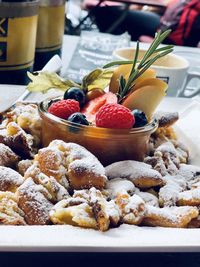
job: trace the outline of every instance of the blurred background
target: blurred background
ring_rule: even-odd
[[[132,41],[139,40],[143,42],[150,42],[154,36],[155,32],[159,29],[164,30],[171,28],[173,33],[167,42],[177,45],[197,47],[199,43],[200,36],[199,32],[200,28],[200,0],[127,0],[115,0],[110,1],[96,0],[69,0],[66,4],[66,13],[65,34],[80,35],[82,30],[96,31],[118,35],[128,31]]]
[[[123,30],[119,27],[126,22],[125,17],[131,12],[133,17],[133,15],[141,13],[140,11],[152,15],[159,24],[159,17],[163,14],[165,10],[165,6],[170,0],[158,0],[153,2],[157,2],[158,6],[153,6],[149,4],[143,4],[143,2],[147,2],[149,1],[109,1],[87,0],[68,0],[66,4],[66,22],[65,33],[73,35],[79,35],[82,30],[98,31],[110,33],[117,33],[121,34]],[[135,28],[134,25],[124,25],[129,27]],[[131,2],[142,2],[138,4],[131,4]],[[109,15],[112,14],[115,13],[114,18]],[[119,16],[124,13],[122,17]],[[153,1],[148,2],[150,3]]]

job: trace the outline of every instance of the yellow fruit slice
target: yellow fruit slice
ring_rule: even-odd
[[[128,64],[126,65],[121,65],[115,69],[111,78],[109,86],[109,91],[116,94],[118,92],[119,86],[119,79],[121,75],[127,80],[131,70],[132,66],[132,64]]]
[[[144,73],[135,80],[135,84],[137,84],[147,79],[154,78],[156,78],[156,71],[152,69],[147,69]]]
[[[133,90],[134,91],[142,87],[151,85],[156,87],[160,87],[158,86],[165,88],[166,91],[167,87],[165,82],[163,83],[160,82],[162,81],[157,78],[145,78],[147,79],[143,79],[137,82],[134,87]]]
[[[130,74],[131,68],[132,68],[132,64],[128,64],[126,65],[121,65],[115,69],[111,78],[109,87],[109,91],[110,91],[116,94],[118,92],[119,86],[119,79],[122,74],[126,80],[127,80]],[[144,79],[151,78],[155,78],[156,76],[156,71],[152,69],[147,69],[142,75],[136,79],[134,83],[136,84],[143,81]]]
[[[142,110],[146,115],[149,120],[152,116],[152,115],[159,104],[164,97],[166,93],[165,92],[167,87],[166,83],[160,80],[158,80],[157,86],[151,85],[147,85],[138,89],[132,93],[123,101],[122,105],[123,105],[131,110],[138,109]]]

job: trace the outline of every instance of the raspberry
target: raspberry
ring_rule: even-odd
[[[55,102],[48,108],[48,112],[60,118],[65,119],[67,120],[69,116],[76,112],[79,112],[80,110],[79,102],[75,100],[71,99],[66,99],[68,100],[61,100],[57,102]]]
[[[96,115],[96,126],[99,127],[109,128],[122,129],[129,129],[133,127],[135,121],[134,117],[129,109],[119,104],[105,104],[105,105],[101,107]]]

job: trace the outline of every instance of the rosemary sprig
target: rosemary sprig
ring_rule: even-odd
[[[165,56],[173,51],[173,45],[167,45],[160,48],[158,48],[158,47],[169,34],[170,34],[171,30],[168,30],[162,33],[160,31],[156,33],[155,38],[146,52],[143,58],[139,61],[138,62],[139,49],[140,49],[139,45],[139,41],[137,42],[136,47],[134,58],[133,60],[117,61],[112,62],[105,65],[103,68],[109,68],[118,65],[132,64],[132,66],[129,77],[128,76],[127,82],[123,76],[120,76],[119,83],[119,89],[117,94],[118,98],[118,102],[121,103],[126,96],[130,93],[134,86],[134,81],[144,73],[154,62],[160,58]]]

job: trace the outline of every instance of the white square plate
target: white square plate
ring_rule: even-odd
[[[77,228],[69,225],[63,226],[0,226],[0,251],[55,251],[78,252],[177,252],[196,251],[200,252],[200,229],[184,229],[141,227],[133,226],[124,224],[118,228],[110,230],[104,233],[93,230]],[[191,127],[186,127],[183,132],[180,127],[190,123],[192,124],[192,133],[200,132],[198,130],[200,126],[199,120],[200,112],[199,104],[193,104],[190,99],[170,98],[166,98],[160,107],[161,110],[179,111],[184,115],[183,118],[178,125],[177,131],[183,140],[193,150],[191,150],[193,162],[200,166],[200,143],[196,143],[195,137],[190,138],[190,133],[186,130],[191,128]],[[191,106],[191,108],[183,113],[182,112],[187,106]],[[195,129],[195,124],[197,128]]]

